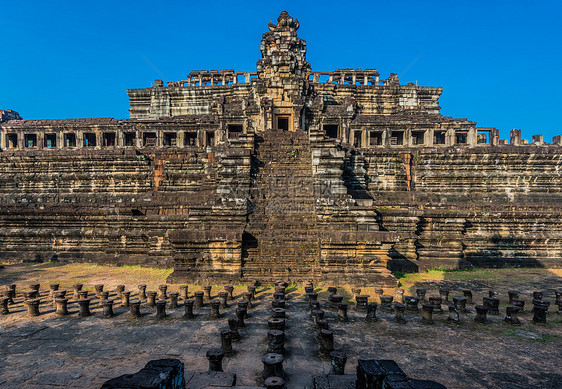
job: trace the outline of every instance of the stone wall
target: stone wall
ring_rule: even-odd
[[[510,210],[502,210],[480,207],[471,208],[466,206],[451,203],[421,210],[409,208],[393,208],[382,206],[376,209],[380,212],[383,227],[401,233],[402,240],[395,245],[392,254],[391,268],[398,270],[423,270],[435,268],[464,268],[472,266],[487,267],[553,267],[558,268],[562,266],[562,229],[560,225],[562,221],[562,213],[559,208],[531,208],[521,207]]]
[[[438,267],[453,268],[473,265],[497,267],[508,266],[561,266],[562,218],[562,169],[562,154],[559,150],[536,147],[525,150],[515,147],[504,146],[491,149],[484,148],[435,150],[429,149],[414,151],[403,149],[393,153],[368,151],[356,158],[364,169],[366,186],[381,217],[383,228],[402,234],[402,240],[394,246],[395,265],[423,269]]]
[[[434,201],[460,200],[465,201],[512,203],[516,204],[540,201],[554,203],[560,201],[562,194],[562,149],[558,147],[532,147],[522,148],[507,146],[500,146],[492,148],[457,148],[437,149],[427,148],[419,150],[406,149],[386,150],[366,150],[362,149],[357,163],[365,167],[369,191],[374,193],[389,191],[407,192],[409,184],[411,191],[425,194]]]
[[[0,154],[0,241],[2,247],[0,258],[11,261],[32,260],[80,260],[121,264],[142,264],[171,267],[174,252],[168,238],[169,231],[188,228],[202,230],[214,229],[219,224],[223,229],[234,228],[239,231],[245,223],[245,207],[227,194],[232,182],[238,182],[238,191],[249,179],[249,154],[241,144],[228,150],[216,148],[209,152],[206,148],[137,150],[75,150],[25,151],[5,152]],[[232,158],[238,161],[233,167]]]
[[[5,260],[80,260],[121,264],[176,265],[178,270],[206,278],[221,277],[230,279],[277,278],[281,275],[305,278],[385,278],[385,260],[392,257],[391,267],[417,269],[472,266],[559,266],[562,255],[561,169],[562,157],[557,148],[532,146],[525,148],[507,146],[472,148],[378,150],[343,148],[319,132],[308,137],[270,132],[264,145],[247,134],[225,146],[207,147],[80,150],[8,150],[0,154],[0,226],[1,258]],[[194,238],[196,231],[212,231],[212,235]],[[289,155],[294,149],[303,154],[296,160]],[[305,269],[299,270],[302,258],[309,258]],[[306,227],[307,235],[298,229],[293,226]],[[266,203],[262,195],[272,196]]]

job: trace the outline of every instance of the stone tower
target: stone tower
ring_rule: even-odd
[[[304,104],[304,97],[309,93],[309,84],[307,80],[312,71],[310,65],[306,60],[306,41],[297,37],[297,31],[299,27],[298,19],[294,19],[284,10],[277,19],[277,24],[269,23],[269,31],[263,34],[260,49],[263,57],[257,63],[257,70],[258,78],[264,81],[265,93],[260,93],[260,105],[263,110],[264,121],[262,129],[278,129],[292,131],[304,128],[301,117]]]

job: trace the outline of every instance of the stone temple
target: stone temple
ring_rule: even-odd
[[[512,130],[510,142],[499,139],[498,129],[477,127],[475,122],[440,115],[439,98],[443,88],[401,84],[396,74],[381,80],[376,69],[337,69],[331,72],[314,72],[306,59],[307,43],[296,35],[300,23],[283,11],[275,23],[270,23],[260,45],[261,55],[254,73],[229,70],[193,71],[183,80],[166,83],[157,79],[150,88],[129,89],[130,119],[94,118],[53,120],[24,120],[13,110],[0,111],[0,259],[14,261],[88,261],[101,263],[175,267],[170,281],[329,280],[358,284],[397,285],[390,271],[479,266],[538,266],[559,267],[562,263],[562,139],[557,135],[549,145],[537,134],[530,143],[522,139],[520,130]]]

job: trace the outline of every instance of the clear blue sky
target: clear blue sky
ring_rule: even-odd
[[[298,34],[308,42],[308,59],[314,71],[329,71],[338,68],[376,68],[385,79],[391,71],[399,74],[402,83],[416,82],[420,85],[445,87],[440,102],[444,115],[471,119],[480,125],[500,128],[502,138],[507,138],[510,128],[521,128],[525,138],[541,132],[550,143],[552,135],[562,134],[562,84],[560,72],[562,68],[562,1],[364,1],[342,2],[270,1],[248,2],[218,1],[44,1],[3,0],[0,15],[0,70],[3,80],[0,90],[0,109],[15,109],[25,118],[128,117],[127,88],[149,87],[154,79],[180,80],[191,70],[210,69],[235,69],[239,71],[254,71],[256,62],[260,58],[259,43],[269,21],[275,19],[284,8],[302,24]]]

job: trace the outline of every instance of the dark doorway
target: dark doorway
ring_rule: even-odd
[[[382,134],[381,132],[371,131],[370,134],[370,145],[373,146],[378,146],[382,145]]]
[[[6,144],[8,148],[17,148],[18,138],[17,134],[15,133],[8,133],[10,134],[6,134]]]
[[[446,132],[444,131],[434,131],[434,144],[445,144],[446,142]]]
[[[412,134],[412,144],[415,145],[422,145],[425,143],[424,140],[424,132],[422,131],[413,131]]]
[[[84,147],[95,147],[96,145],[96,137],[95,133],[84,133]]]
[[[64,146],[67,147],[76,147],[76,135],[73,133],[67,133],[65,134],[64,135]]]
[[[134,132],[124,133],[124,146],[129,147],[135,146],[136,136],[136,135]]]
[[[30,148],[37,147],[37,135],[35,134],[25,134],[24,137],[24,143],[26,148]]]
[[[228,127],[228,137],[232,139],[237,139],[243,132],[243,125],[237,124],[229,124]]]
[[[198,133],[194,133],[186,132],[184,136],[184,146],[196,146],[197,134]]]
[[[277,122],[277,128],[280,130],[284,131],[288,131],[289,129],[289,118],[287,117],[278,117]]]
[[[109,133],[103,133],[102,138],[104,147],[114,147],[115,145],[115,141],[116,137],[115,133],[111,132]]]
[[[163,142],[164,140],[164,146],[176,146],[177,136],[177,134],[175,133],[164,133],[164,137]]]
[[[53,148],[57,146],[56,141],[57,139],[56,134],[45,134],[44,139],[44,147],[47,148]]]
[[[403,145],[404,132],[402,131],[392,131],[391,134],[391,145]]]
[[[206,144],[208,147],[212,147],[215,146],[215,136],[214,132],[208,132],[207,135],[207,140]]]
[[[466,144],[467,142],[467,132],[457,132],[455,135],[457,144]]]
[[[156,133],[152,132],[146,132],[144,133],[143,134],[143,145],[146,146],[156,146],[156,142],[157,138]]]
[[[337,138],[338,136],[338,125],[325,125],[323,126],[326,136],[329,138]]]
[[[361,139],[362,137],[362,132],[356,131],[354,132],[353,143],[354,147],[360,148],[362,145]]]

